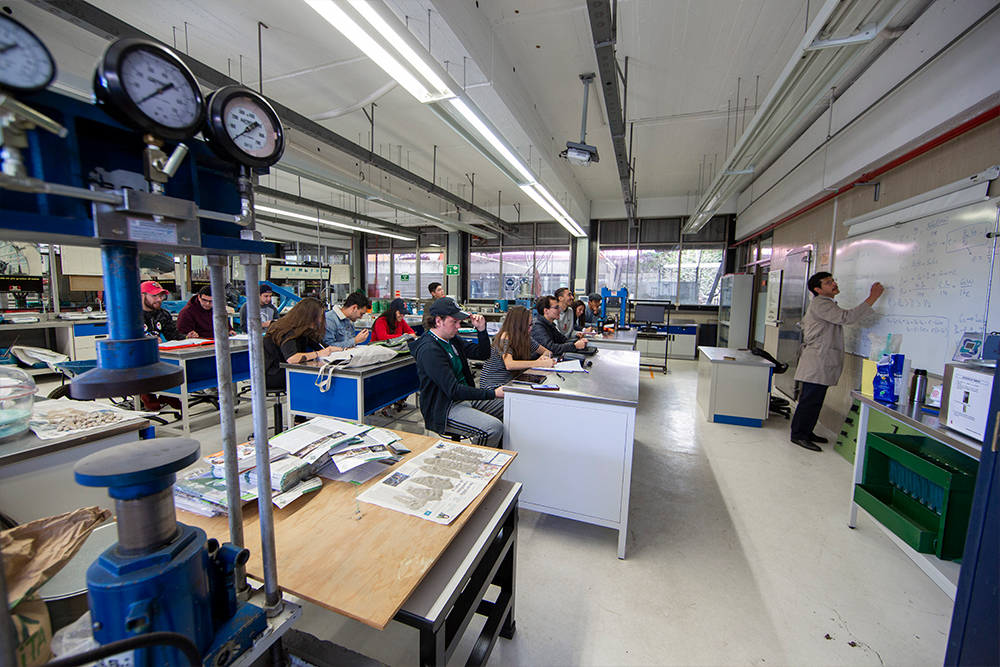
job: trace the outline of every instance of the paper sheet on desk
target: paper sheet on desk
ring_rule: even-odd
[[[202,346],[212,344],[214,344],[214,340],[197,338],[193,338],[189,339],[183,339],[171,341],[161,342],[158,346],[160,350],[171,350]]]
[[[438,441],[434,446],[403,464],[394,472],[359,496],[358,500],[444,525],[449,524],[478,497],[492,479],[513,456],[508,453]]]
[[[549,368],[541,367],[534,367],[529,370],[546,371],[550,371],[562,373],[567,373],[586,372],[581,366],[579,360],[570,360],[557,363],[554,367]]]
[[[35,403],[29,427],[42,440],[56,439],[84,432],[130,419],[149,416],[156,413],[128,411],[111,406],[94,403],[76,401],[66,398],[46,400]],[[96,423],[79,428],[73,425],[92,421]]]

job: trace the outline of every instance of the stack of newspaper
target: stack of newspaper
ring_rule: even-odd
[[[322,478],[338,481],[362,482],[386,470],[386,466],[396,463],[409,451],[400,445],[400,436],[391,431],[331,418],[318,417],[269,439],[270,485],[274,493],[271,501],[281,509],[304,494],[322,487]],[[227,515],[224,454],[219,452],[202,459],[211,467],[206,471],[199,471],[177,481],[174,489],[175,503],[178,508],[205,516]],[[257,499],[257,478],[255,449],[253,443],[244,443],[237,447],[237,463],[243,503]]]

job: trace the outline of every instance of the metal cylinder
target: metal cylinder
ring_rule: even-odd
[[[270,465],[268,450],[268,432],[263,353],[263,331],[260,318],[259,283],[259,256],[241,256],[241,262],[244,262],[247,303],[247,328],[249,347],[251,386],[251,402],[255,439],[256,465],[258,485],[258,510],[261,533],[261,543],[265,590],[265,603],[269,616],[275,615],[281,609],[281,598],[277,583],[276,549],[274,535],[273,507],[271,502]]]
[[[132,500],[115,499],[118,528],[118,553],[124,556],[138,556],[153,552],[167,545],[177,537],[178,531],[172,485],[156,494]]]
[[[233,390],[229,336],[217,335],[215,341],[219,400],[226,481],[230,542],[240,548],[244,547],[242,504],[239,481],[235,415],[235,401]],[[224,269],[228,266],[228,258],[224,256],[208,256],[210,282],[213,298],[213,331],[220,332],[229,330],[228,314],[226,309]],[[244,567],[238,567],[236,573],[236,593],[243,592],[247,587]]]
[[[144,337],[141,298],[138,291],[140,280],[137,247],[109,243],[102,245],[102,264],[104,275],[105,296],[107,307],[109,340],[132,340]]]

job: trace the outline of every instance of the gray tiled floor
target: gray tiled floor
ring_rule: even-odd
[[[857,530],[846,528],[852,468],[826,444],[822,453],[809,452],[788,442],[788,421],[772,417],[762,430],[707,423],[694,401],[697,377],[695,362],[670,362],[671,374],[643,374],[637,419],[627,560],[617,560],[615,531],[526,511],[521,512],[517,566],[516,635],[512,640],[498,640],[490,665],[940,665],[943,659],[953,603],[862,513]],[[382,633],[306,603],[306,613],[295,627],[395,666],[417,664],[417,631],[393,623]],[[205,452],[219,449],[217,428],[196,432]],[[249,417],[238,418],[238,436],[250,431]],[[462,647],[451,662],[463,665],[469,648]]]

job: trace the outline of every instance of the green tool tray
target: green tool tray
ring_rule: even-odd
[[[854,501],[918,552],[934,554],[943,560],[960,560],[963,552],[976,476],[979,462],[929,437],[883,433],[868,433],[862,483],[855,486]]]

